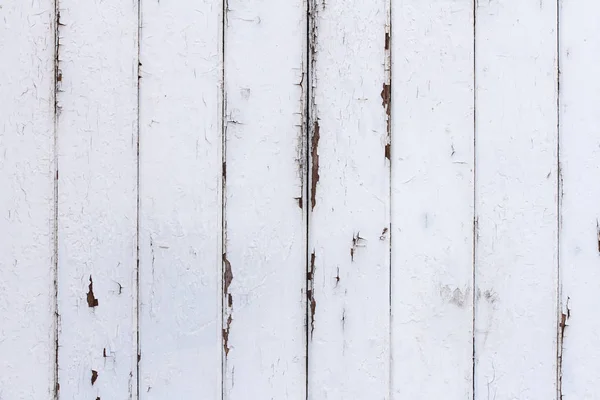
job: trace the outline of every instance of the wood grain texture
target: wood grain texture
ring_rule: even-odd
[[[388,4],[386,0],[368,1],[359,0],[347,2],[329,0],[314,3],[311,12],[311,138],[309,246],[310,259],[309,272],[309,302],[308,399],[389,399],[390,349],[389,345],[390,205],[390,176],[388,116],[390,111],[389,60],[389,33]]]
[[[225,220],[223,324],[224,399],[305,399],[305,360],[306,200],[304,194],[305,149],[304,132],[304,68],[306,36],[306,4],[301,0],[280,1],[276,0],[256,1],[228,0],[224,35],[225,140],[224,174],[225,178]]]
[[[0,7],[0,156],[0,398],[43,400],[53,397],[55,384],[54,267],[54,65],[54,7],[52,1],[38,0],[25,2],[3,2]]]
[[[393,8],[392,27],[393,82],[392,99],[392,299],[393,399],[472,399],[473,238],[474,144],[474,63],[473,1],[469,0],[433,3],[414,0]]]
[[[221,182],[221,2],[143,1],[141,14],[140,60],[141,64],[140,93],[140,393],[141,399],[190,398],[192,392],[203,398],[216,399],[221,397]]]
[[[562,396],[564,400],[593,398],[597,396],[600,378],[597,372],[600,368],[600,322],[596,316],[600,305],[598,297],[600,290],[600,203],[600,189],[598,185],[600,174],[600,116],[597,111],[597,105],[600,100],[600,79],[597,66],[600,62],[600,26],[598,22],[600,4],[592,1],[579,0],[575,1],[561,1],[559,18],[560,24],[560,168],[562,180],[561,196],[560,267],[562,294],[559,333],[564,334],[562,345]]]
[[[557,335],[557,56],[557,17],[556,2],[533,0],[495,2],[479,1],[476,14],[476,208],[478,219],[476,256],[475,397],[504,399],[521,398],[556,399]]]
[[[74,0],[60,0],[59,5],[60,15],[58,59],[61,79],[58,96],[59,115],[57,127],[58,145],[58,308],[60,316],[59,349],[58,354],[60,399],[124,399],[134,397],[136,388],[136,297],[135,274],[136,269],[137,193],[137,36],[138,17],[137,1],[99,0],[84,3]]]

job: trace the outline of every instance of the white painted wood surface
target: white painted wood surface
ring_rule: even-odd
[[[0,2],[0,249],[0,399],[48,399],[53,396],[55,384],[55,343],[54,233],[54,9],[52,1],[41,0],[25,2]]]
[[[141,10],[140,67],[140,292],[140,399],[190,398],[191,393],[201,394],[203,398],[219,398],[221,391],[221,167],[221,22],[222,6],[220,2],[143,1]]]
[[[167,398],[246,399],[593,399],[599,391],[600,341],[597,317],[599,227],[599,136],[597,125],[598,6],[593,0],[449,1],[383,0],[199,1],[0,1],[0,399],[163,399]]]
[[[58,307],[60,322],[58,341],[58,370],[59,398],[64,399],[124,399],[132,397],[137,387],[136,338],[136,301],[137,161],[137,2],[124,2],[116,0],[95,1],[83,3],[75,0],[61,0],[58,7],[60,12],[58,59],[59,77],[57,137],[58,143]]]
[[[472,399],[473,238],[474,142],[473,88],[474,68],[473,1],[431,2],[403,1],[402,7],[393,7],[393,28],[392,53],[393,57],[392,160],[392,299],[393,399]]]
[[[389,360],[390,192],[390,174],[388,126],[390,90],[388,73],[389,35],[388,5],[386,0],[368,1],[358,0],[349,2],[329,0],[313,2],[311,12],[311,61],[310,65],[311,121],[309,207],[309,262],[308,399],[389,399]]]
[[[600,290],[600,205],[598,201],[600,193],[600,120],[596,105],[600,100],[600,79],[597,70],[600,60],[600,26],[597,19],[600,14],[600,3],[578,0],[579,1],[560,1],[560,99],[560,161],[561,181],[560,240],[561,310],[559,314],[559,332],[565,334],[562,338],[562,399],[567,400],[596,398],[600,383],[600,322],[596,316],[600,305],[598,297]]]
[[[476,10],[476,185],[477,232],[475,266],[476,299],[475,310],[475,398],[505,399],[522,398],[556,399],[557,337],[557,35],[556,2],[533,0],[498,2],[479,1]]]
[[[225,140],[224,175],[224,218],[223,291],[224,399],[305,399],[305,352],[306,220],[306,201],[304,194],[305,149],[303,117],[305,111],[304,78],[306,33],[306,6],[302,0],[239,1],[229,0],[226,6],[224,41]]]

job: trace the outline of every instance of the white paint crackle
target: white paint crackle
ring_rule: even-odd
[[[592,399],[597,393],[600,344],[596,300],[600,246],[598,100],[598,7],[593,0],[420,1],[360,0],[180,0],[58,0],[0,1],[0,400],[225,399],[365,399]]]

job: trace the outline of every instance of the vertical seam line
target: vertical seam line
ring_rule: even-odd
[[[221,245],[221,253],[219,259],[218,273],[221,278],[221,285],[219,298],[221,303],[221,345],[219,346],[221,357],[221,400],[226,398],[225,390],[226,372],[226,354],[224,348],[225,344],[223,334],[225,327],[224,323],[226,315],[225,296],[225,287],[223,263],[227,248],[226,247],[227,234],[226,207],[226,140],[227,142],[226,109],[227,103],[226,98],[225,75],[225,54],[226,40],[227,18],[228,4],[227,0],[222,0],[221,21],[221,108],[220,112],[221,128]]]
[[[135,275],[136,297],[135,303],[136,309],[136,353],[135,357],[136,367],[136,391],[135,395],[131,394],[131,398],[139,398],[140,388],[140,363],[141,355],[140,332],[140,220],[140,178],[141,174],[140,161],[140,112],[141,106],[140,95],[141,63],[140,56],[141,52],[142,8],[142,0],[137,0],[138,13],[137,14],[137,76],[136,87],[137,93],[136,138],[137,142],[136,177],[137,181],[136,228],[136,270]]]
[[[557,336],[557,362],[556,371],[557,399],[562,400],[562,363],[564,335],[564,326],[561,326],[562,316],[562,278],[560,261],[561,251],[560,253],[561,236],[562,186],[562,176],[560,154],[560,141],[561,137],[560,132],[560,34],[560,0],[557,0],[556,5],[556,88],[556,107],[557,113],[556,118],[556,128],[557,142],[556,146],[557,168],[557,176],[556,181],[557,195],[557,230],[556,237],[557,259],[556,270],[557,310],[556,328]]]
[[[53,31],[54,38],[53,87],[53,167],[54,171],[53,184],[53,267],[54,304],[53,302],[54,312],[54,369],[53,373],[54,385],[52,389],[55,400],[59,399],[59,337],[60,321],[58,305],[58,189],[58,131],[59,105],[58,101],[59,83],[62,78],[59,66],[59,57],[60,35],[59,31],[60,23],[60,11],[59,0],[54,0]]]
[[[476,256],[477,252],[478,221],[477,212],[477,118],[477,64],[476,60],[477,48],[476,44],[477,42],[477,0],[473,0],[473,93],[473,185],[473,215],[472,260],[472,283],[473,287],[472,296],[472,369],[472,394],[471,392],[472,399],[476,399],[476,311],[477,309],[476,304],[477,299],[476,295],[477,291],[476,270],[477,260]]]

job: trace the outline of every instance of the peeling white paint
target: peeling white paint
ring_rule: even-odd
[[[597,391],[600,344],[596,302],[598,287],[598,160],[600,146],[597,131],[598,6],[591,0],[558,1],[386,0],[197,1],[37,0],[0,3],[0,399],[299,399],[592,399]]]

